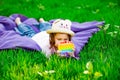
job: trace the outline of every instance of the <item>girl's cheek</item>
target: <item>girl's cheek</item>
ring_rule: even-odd
[[[64,42],[69,42],[69,40],[65,40]]]
[[[55,46],[57,46],[61,43],[59,42],[55,44],[57,45]]]
[[[55,44],[56,48],[57,47],[59,43],[57,41]]]

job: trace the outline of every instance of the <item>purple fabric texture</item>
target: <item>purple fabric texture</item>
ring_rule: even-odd
[[[24,36],[25,37],[21,36],[14,31],[14,27],[16,27],[16,25],[14,21],[16,17],[20,17],[23,22],[27,24],[32,26],[33,29],[37,32],[39,32],[39,30],[31,24],[34,23],[38,23],[35,19],[31,18],[28,19],[28,18],[19,14],[14,14],[9,17],[1,16],[0,17],[0,50],[4,49],[17,48],[19,47],[28,49],[37,50],[38,50],[38,51],[42,49],[37,45],[37,43],[33,41],[33,40],[29,38]]]
[[[38,51],[42,49],[40,48],[39,47],[32,39],[29,39],[31,38],[21,36],[14,31],[14,27],[16,27],[16,23],[15,25],[14,21],[16,17],[20,17],[23,23],[30,25],[35,31],[35,32],[39,32],[39,29],[32,24],[39,24],[39,23],[36,19],[32,18],[27,18],[27,17],[20,14],[14,14],[8,17],[2,16],[0,16],[0,50],[5,49],[15,48],[19,47],[24,48],[36,50],[38,50]],[[102,22],[98,21],[92,21],[90,22],[79,23],[77,22],[72,22],[72,29],[75,33],[75,35],[72,39],[73,43],[75,44],[76,50],[75,55],[78,56],[78,55],[82,49],[88,41],[89,38],[92,37],[93,33],[97,32],[98,30],[99,32],[99,28],[96,26],[101,25],[102,25],[105,23],[101,21]]]
[[[72,39],[72,41],[75,45],[76,49],[75,48],[76,53],[75,51],[75,56],[78,56],[79,53],[85,45],[87,42],[88,44],[88,40],[91,36],[92,38],[93,33],[95,33],[100,30],[97,26],[103,25],[105,23],[102,21],[100,22],[96,21],[92,21],[90,22],[86,22],[82,23],[74,22],[72,24],[72,28],[71,26],[72,30],[76,33],[75,34]]]
[[[23,36],[21,36],[18,34],[15,33],[17,32],[10,30],[12,31],[1,31],[0,34],[0,50],[3,49],[16,48],[21,47],[25,49],[38,50],[38,51],[41,50],[40,47],[35,43],[37,42],[35,42],[31,39],[27,37]]]

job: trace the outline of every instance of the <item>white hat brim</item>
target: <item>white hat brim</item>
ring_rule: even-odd
[[[62,29],[58,28],[60,29],[50,29],[46,31],[48,34],[53,33],[64,33],[68,34],[72,36],[74,35],[74,32],[70,30],[66,29]]]

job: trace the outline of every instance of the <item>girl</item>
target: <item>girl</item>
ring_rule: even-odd
[[[50,53],[56,53],[61,56],[59,51],[58,50],[58,45],[62,42],[67,42],[71,41],[71,37],[74,36],[74,32],[71,30],[71,21],[69,20],[64,20],[59,19],[55,20],[52,24],[52,25],[51,29],[45,30],[47,31],[42,31],[31,36],[31,40],[32,39],[39,45],[42,50],[43,54],[44,52],[46,56],[48,57],[52,54]],[[15,20],[17,24],[18,25],[22,25],[20,20],[19,18],[15,18],[17,19]],[[74,48],[71,56],[71,53],[68,52],[67,55],[64,56],[70,56],[74,57]],[[29,30],[28,29],[28,33],[29,31],[30,30],[32,29],[28,28]],[[27,34],[31,35],[31,33],[30,33]],[[22,29],[23,31],[25,30],[23,29]],[[26,27],[25,25],[24,27]]]
[[[48,58],[51,54],[52,53],[58,53],[56,54],[60,55],[60,52],[58,52],[58,45],[62,42],[67,42],[71,41],[71,37],[74,36],[74,33],[71,29],[71,21],[67,20],[64,20],[59,19],[55,20],[52,24],[52,25],[51,29],[45,30],[47,31],[43,31],[39,33],[38,33],[34,36],[31,38],[35,41],[36,41],[37,44],[41,47],[43,52],[47,54],[46,55]],[[74,53],[73,55],[69,55],[69,54],[68,52],[68,56],[70,56],[74,57]]]

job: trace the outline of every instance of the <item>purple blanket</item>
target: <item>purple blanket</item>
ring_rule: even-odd
[[[14,31],[14,27],[16,27],[16,25],[14,21],[16,17],[19,17],[17,16],[21,17],[22,21],[27,24],[31,25],[34,29],[37,33],[38,32],[37,28],[32,26],[32,22],[33,23],[38,23],[35,19],[31,18],[29,19],[24,16],[23,16],[19,14],[14,14],[10,16],[11,17],[0,16],[0,50],[4,49],[17,48],[19,47],[27,49],[37,50],[41,50],[41,48],[35,43],[37,42],[35,42],[31,39],[27,37],[23,36],[25,37],[21,36]]]
[[[39,28],[38,30],[37,27],[33,26],[33,24],[38,24],[38,21],[36,19],[32,18],[28,18],[22,15],[18,14],[14,14],[8,17],[2,16],[0,16],[0,50],[4,49],[17,48],[19,47],[29,49],[36,50],[38,51],[42,49],[31,39],[30,38],[21,36],[14,31],[14,27],[16,27],[15,21],[14,23],[15,18],[19,16],[21,18],[22,22],[27,24],[31,26],[32,26],[32,28],[36,31],[34,32],[39,32]],[[103,22],[96,21],[93,21],[89,22],[80,23],[76,22],[72,22],[72,29],[75,33],[75,35],[72,39],[73,43],[75,44],[76,50],[76,55],[77,57],[83,47],[85,46],[85,43],[87,43],[89,38],[93,35],[92,34],[100,30],[99,29],[97,26],[99,25],[103,25],[105,23]]]

